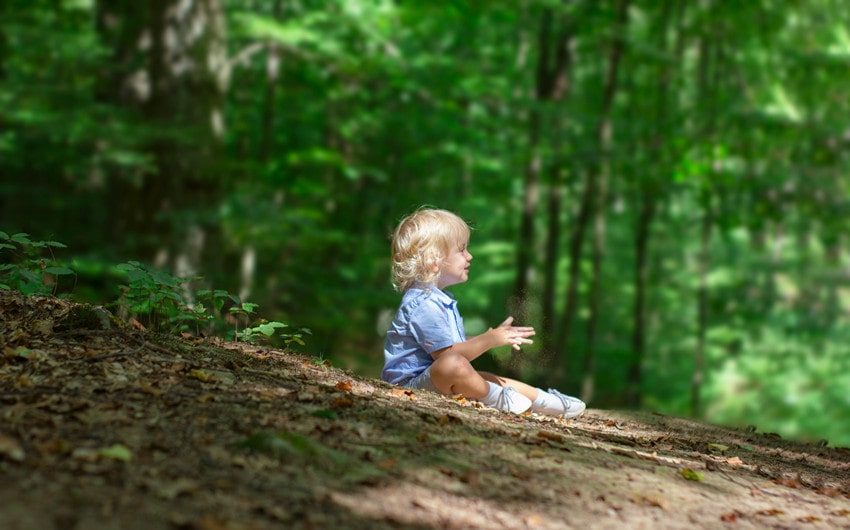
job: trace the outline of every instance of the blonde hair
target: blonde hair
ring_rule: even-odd
[[[402,219],[392,236],[392,282],[395,289],[403,293],[417,283],[432,285],[436,283],[440,273],[440,267],[451,251],[452,247],[467,241],[470,233],[470,228],[464,220],[454,213],[439,209],[422,208]]]

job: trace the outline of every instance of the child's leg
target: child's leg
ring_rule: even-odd
[[[500,376],[487,372],[479,372],[479,375],[484,379],[502,386],[511,386],[523,395],[533,401],[538,397],[538,389],[520,381]]]
[[[488,394],[490,387],[487,382],[472,366],[468,359],[458,354],[447,352],[432,363],[430,371],[432,384],[442,393],[448,395],[461,394],[470,399],[479,400]]]
[[[441,392],[445,394],[461,394],[470,399],[477,400],[487,406],[515,413],[522,413],[531,408],[532,401],[512,388],[504,386],[499,383],[486,380],[472,367],[468,359],[459,354],[447,353],[440,356],[430,367],[431,383]]]

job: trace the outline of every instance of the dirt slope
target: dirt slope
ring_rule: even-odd
[[[409,393],[282,351],[196,339],[170,339],[106,324],[104,315],[85,312],[62,300],[25,298],[0,291],[0,504],[0,529],[360,529],[401,528],[504,529],[617,528],[850,528],[850,452],[846,449],[794,443],[756,432],[742,432],[649,413],[590,410],[580,419],[564,422],[532,416],[518,417],[425,392]]]

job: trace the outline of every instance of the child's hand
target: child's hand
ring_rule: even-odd
[[[490,330],[498,335],[500,344],[509,345],[514,349],[518,351],[521,344],[531,344],[534,342],[526,337],[535,336],[535,332],[533,327],[516,327],[511,325],[514,317],[510,316],[496,328]]]

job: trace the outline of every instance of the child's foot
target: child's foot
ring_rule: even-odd
[[[546,393],[538,388],[538,397],[533,404],[532,411],[542,414],[553,416],[558,416],[567,419],[575,418],[580,415],[585,411],[586,407],[585,403],[579,399],[562,393],[555,389],[550,389]]]
[[[489,406],[497,409],[510,412],[517,414],[521,414],[531,408],[532,402],[530,399],[523,395],[511,386],[503,387],[497,398],[495,403]]]

